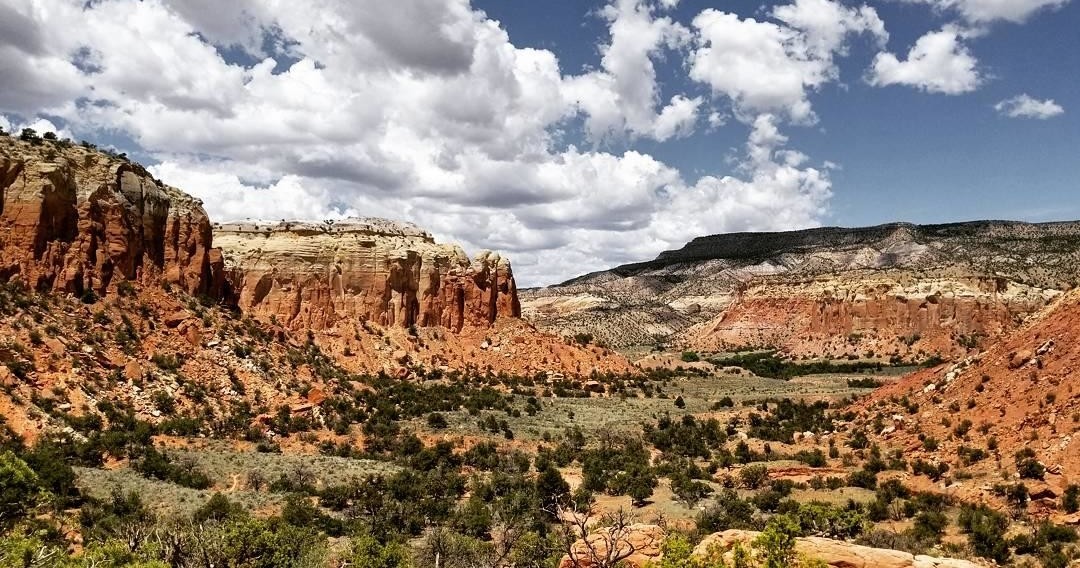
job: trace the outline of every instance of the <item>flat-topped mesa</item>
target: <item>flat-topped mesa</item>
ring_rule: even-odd
[[[500,318],[519,318],[520,307],[510,262],[487,250],[471,260],[459,246],[436,243],[430,234],[411,224],[368,218],[320,222],[288,221],[267,222],[249,221],[213,224],[214,243],[222,249],[231,296],[241,310],[255,317],[273,320],[295,329],[324,329],[346,321],[369,321],[385,326],[441,326],[458,332],[464,327],[487,327]]]
[[[541,329],[563,333],[586,333],[610,346],[673,343],[690,350],[724,350],[772,345],[795,355],[816,356],[882,354],[922,357],[921,353],[962,354],[982,340],[1012,329],[1063,291],[1080,284],[1080,222],[1028,223],[1008,221],[979,221],[936,225],[892,224],[858,228],[822,228],[786,232],[721,234],[696,238],[681,248],[663,253],[651,261],[629,264],[575,278],[557,286],[523,292],[524,314]]]
[[[124,280],[154,284],[166,282],[180,286],[189,294],[218,294],[221,256],[211,248],[211,226],[200,201],[154,179],[143,167],[112,155],[67,143],[51,142],[36,145],[0,136],[0,280],[19,278],[34,288],[83,294],[89,290],[100,294]]]

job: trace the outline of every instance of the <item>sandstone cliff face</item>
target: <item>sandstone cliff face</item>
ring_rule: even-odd
[[[214,243],[222,248],[231,295],[243,312],[294,328],[327,329],[344,320],[367,321],[383,326],[441,326],[458,332],[465,327],[487,327],[500,318],[518,318],[521,312],[510,262],[496,254],[484,251],[471,261],[459,247],[435,243],[430,235],[414,226],[375,219],[352,219],[333,223],[229,223],[214,225]]]
[[[959,348],[972,347],[1014,328],[1023,317],[1044,307],[1058,292],[1010,282],[1002,278],[985,277],[957,278],[928,278],[916,281],[905,273],[849,274],[798,283],[767,281],[738,292],[733,302],[710,321],[691,327],[682,334],[686,345],[697,350],[721,351],[743,346],[775,346],[795,356],[827,354],[842,355],[848,352],[907,355],[919,352],[948,354]]]
[[[8,138],[0,138],[0,278],[20,277],[34,288],[83,294],[86,290],[101,294],[122,280],[175,284],[191,294],[215,294],[220,283],[221,259],[211,248],[210,222],[199,201],[154,179],[141,166],[76,146],[61,147],[54,144],[35,146]]]
[[[920,226],[900,223],[859,229],[826,228],[778,233],[744,233],[701,237],[654,260],[586,275],[556,286],[522,292],[524,317],[542,329],[565,333],[588,332],[611,346],[647,345],[662,342],[693,348],[778,346],[801,355],[884,353],[905,351],[948,354],[965,351],[973,337],[989,336],[1014,328],[1023,317],[1039,309],[1060,292],[1080,283],[1080,222],[1035,224],[988,221],[945,225]],[[847,342],[849,338],[877,336],[875,340]]]
[[[662,546],[667,532],[657,525],[635,524],[620,529],[600,528],[588,536],[588,540],[578,539],[560,562],[560,568],[593,568],[612,565],[611,559],[622,558],[620,566],[643,568],[655,565],[663,559]],[[821,537],[804,537],[795,539],[794,549],[798,559],[796,566],[811,566],[819,563],[832,568],[979,568],[980,565],[966,560],[918,555],[896,550],[874,548]],[[706,536],[692,551],[691,558],[705,566],[732,565],[735,546],[741,546],[744,550],[752,551],[754,542],[761,533],[755,531],[727,530]]]

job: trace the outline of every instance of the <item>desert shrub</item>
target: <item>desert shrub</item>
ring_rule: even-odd
[[[0,527],[20,519],[30,510],[45,501],[48,496],[37,475],[27,464],[12,452],[7,450],[0,450]]]
[[[794,459],[802,462],[811,467],[824,467],[827,463],[825,454],[819,449],[809,450],[801,450],[795,453],[792,457]]]
[[[180,368],[183,363],[182,357],[177,354],[155,352],[151,358],[152,362],[160,369],[168,371],[174,371]]]
[[[935,481],[939,480],[948,472],[949,468],[948,464],[943,462],[935,464],[921,459],[916,459],[912,464],[912,472],[916,475],[924,475]]]
[[[863,469],[852,472],[848,477],[847,482],[850,487],[858,487],[872,490],[876,488],[877,484],[876,473],[867,469]]]
[[[911,531],[912,536],[921,541],[936,543],[940,541],[949,522],[947,516],[943,513],[939,511],[924,511],[919,513],[915,516]]]
[[[646,441],[663,452],[679,456],[707,458],[711,455],[710,448],[722,444],[727,440],[727,436],[720,424],[717,420],[697,421],[692,415],[685,415],[679,420],[674,420],[665,414],[660,417],[655,426],[647,423],[643,428]]]
[[[436,412],[428,414],[426,421],[428,426],[434,429],[444,429],[448,427],[448,421],[442,413]]]
[[[816,501],[801,504],[793,500],[787,500],[782,503],[778,512],[795,520],[799,528],[798,536],[818,536],[837,539],[848,539],[857,537],[868,527],[867,516],[860,506],[850,501],[846,506],[838,506]]]
[[[724,489],[713,498],[713,502],[696,517],[696,529],[699,534],[704,535],[731,529],[747,529],[754,528],[754,506],[749,502],[740,498],[734,490]]]
[[[1045,468],[1036,458],[1035,452],[1030,448],[1023,448],[1015,453],[1014,457],[1018,473],[1022,479],[1043,479],[1045,475]]]
[[[635,500],[646,492],[651,496],[651,488],[656,486],[657,479],[651,471],[648,452],[640,440],[627,435],[605,433],[602,440],[597,445],[585,449],[581,454],[583,479],[582,486],[593,492],[606,492],[613,495],[626,495],[633,491]]]
[[[1071,484],[1065,488],[1062,498],[1062,509],[1067,513],[1074,513],[1080,510],[1080,484]]]
[[[574,334],[574,341],[580,345],[584,346],[588,345],[592,343],[594,339],[593,335],[590,333],[581,332]]]
[[[231,502],[226,496],[216,491],[207,502],[194,511],[192,517],[196,522],[215,521],[223,521],[227,519],[241,517],[245,515],[244,509],[241,505]]]
[[[969,466],[982,460],[988,458],[988,453],[984,450],[980,448],[973,448],[966,446],[960,446],[957,450],[957,454],[965,466]]]
[[[146,476],[194,489],[205,489],[211,486],[210,478],[190,460],[182,460],[176,463],[166,454],[152,447],[145,448],[140,458],[132,464],[133,469]]]
[[[963,438],[966,436],[973,426],[972,420],[967,419],[963,419],[955,426],[953,430],[953,434],[958,438]]]
[[[768,478],[768,469],[766,465],[762,464],[754,464],[742,468],[739,472],[739,476],[740,480],[745,487],[752,490],[759,489],[765,482]]]
[[[978,506],[962,506],[958,519],[958,523],[961,528],[968,536],[969,544],[976,555],[1002,563],[1006,562],[1011,554],[1005,537],[1005,533],[1009,525],[1009,521],[1006,516],[983,505]]]
[[[774,441],[792,443],[796,432],[812,432],[816,434],[825,431],[831,431],[835,429],[832,419],[827,415],[828,403],[824,401],[817,401],[809,403],[787,399],[779,400],[770,413],[764,416],[753,413],[749,414],[749,436],[766,441]]]
[[[755,540],[753,544],[756,549],[760,551],[765,568],[788,568],[796,564],[795,541],[800,532],[799,524],[791,518],[785,515],[779,515],[769,520],[764,530]]]
[[[80,493],[76,483],[76,474],[70,465],[66,462],[63,449],[55,442],[51,440],[44,440],[37,443],[34,447],[23,454],[22,458],[25,462],[36,474],[41,487],[49,493],[59,507],[66,508],[80,503]]]

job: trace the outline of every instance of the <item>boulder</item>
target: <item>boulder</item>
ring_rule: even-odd
[[[662,555],[661,548],[666,536],[665,530],[656,525],[644,524],[631,524],[620,530],[610,528],[602,528],[589,535],[586,541],[580,540],[572,545],[571,554],[562,557],[559,568],[594,568],[608,564],[599,563],[596,559],[607,559],[622,558],[622,566],[642,568],[659,559]],[[615,553],[611,554],[609,549],[613,549]]]
[[[796,538],[795,551],[802,557],[823,562],[828,566],[834,568],[979,568],[979,565],[966,560],[930,557],[921,555],[917,556],[901,551],[875,548],[819,537]],[[693,551],[693,557],[706,558],[713,554],[722,554],[730,559],[732,549],[738,544],[748,545],[756,539],[760,533],[752,531],[730,530],[707,536]]]

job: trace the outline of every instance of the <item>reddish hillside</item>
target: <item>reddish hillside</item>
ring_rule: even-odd
[[[1002,469],[1015,474],[1014,453],[1023,448],[1031,448],[1047,469],[1047,481],[1052,487],[1080,481],[1080,384],[1080,290],[1072,290],[1032,317],[1027,323],[979,355],[961,362],[917,372],[898,382],[879,389],[857,406],[866,422],[875,424],[873,435],[885,446],[905,448],[908,460],[919,458],[947,461],[955,467],[965,467],[959,460],[961,446],[989,450],[990,457],[966,467],[976,471]],[[929,451],[920,438],[933,437],[938,443],[937,451]]]
[[[391,235],[388,222],[369,220],[360,228],[304,232],[299,229],[234,235],[226,251],[216,246],[211,224],[200,201],[153,178],[145,169],[120,157],[59,141],[24,142],[0,136],[0,413],[12,427],[31,438],[42,429],[61,428],[69,417],[97,413],[102,401],[115,401],[156,423],[177,412],[223,421],[277,409],[284,403],[310,408],[351,378],[344,373],[385,373],[402,379],[446,377],[459,370],[472,375],[505,374],[529,379],[631,371],[626,359],[605,348],[581,346],[539,331],[518,317],[520,310],[509,261],[489,252],[470,260],[458,247],[439,245],[418,228]]]

